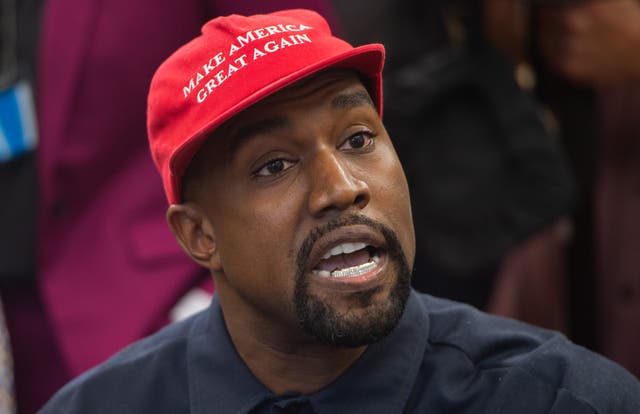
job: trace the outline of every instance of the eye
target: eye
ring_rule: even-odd
[[[374,144],[374,132],[367,130],[363,130],[357,132],[350,136],[340,145],[339,149],[351,150],[362,149],[367,148]]]
[[[257,176],[264,177],[270,176],[277,175],[285,171],[295,164],[291,161],[281,158],[277,158],[268,161],[262,165],[252,173],[253,176]]]

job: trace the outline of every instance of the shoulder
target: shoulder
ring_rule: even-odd
[[[503,393],[505,401],[500,403],[501,408],[525,406],[531,403],[532,399],[545,400],[535,402],[551,410],[543,412],[561,412],[568,407],[583,407],[583,412],[604,413],[640,413],[640,383],[622,367],[607,359],[571,342],[560,333],[536,327],[520,322],[487,314],[467,305],[420,294],[421,301],[429,316],[430,326],[429,342],[431,351],[436,356],[464,367],[465,375],[472,377],[475,385],[481,384],[478,389],[493,390],[496,397]],[[523,395],[519,402],[516,395]],[[538,412],[525,409],[523,412]]]
[[[536,327],[511,319],[503,318],[480,311],[466,304],[427,295],[420,295],[421,302],[429,316],[430,326],[430,333],[429,337],[432,344],[439,344],[458,348],[472,359],[487,358],[487,347],[492,349],[498,344],[506,344],[511,353],[523,353],[548,341],[564,337],[556,332]]]
[[[179,412],[183,410],[177,404],[186,404],[185,408],[188,412],[188,388],[186,360],[188,339],[197,329],[206,315],[206,310],[185,320],[167,327],[148,337],[133,344],[119,352],[102,364],[79,376],[56,393],[43,409],[42,413],[110,413]],[[173,405],[165,405],[169,401]]]

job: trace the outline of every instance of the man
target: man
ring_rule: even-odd
[[[246,413],[555,412],[600,412],[631,413],[640,410],[640,384],[622,368],[566,341],[561,335],[483,314],[463,305],[417,294],[408,287],[415,248],[408,189],[400,163],[382,123],[381,73],[385,50],[377,44],[355,48],[332,36],[326,22],[317,14],[303,9],[249,17],[236,15],[215,19],[203,27],[202,35],[174,53],[156,72],[149,93],[148,120],[150,146],[170,204],[166,217],[178,241],[193,260],[211,271],[218,290],[210,309],[134,345],[61,390],[42,411],[46,413]]]

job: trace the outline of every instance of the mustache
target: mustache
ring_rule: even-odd
[[[388,249],[394,256],[399,255],[405,260],[399,240],[395,232],[383,223],[361,215],[351,215],[343,217],[337,218],[323,225],[312,230],[309,235],[305,238],[298,252],[296,259],[297,268],[300,270],[304,269],[307,260],[315,243],[323,236],[341,227],[353,225],[363,225],[374,229],[382,234],[385,240]]]

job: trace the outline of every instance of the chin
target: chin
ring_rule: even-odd
[[[298,294],[295,301],[298,320],[303,330],[321,343],[344,347],[358,347],[367,345],[377,342],[386,336],[394,329],[401,317],[410,291],[410,274],[401,272],[393,285],[388,287],[380,285],[367,289],[349,292],[342,292],[328,298],[317,296],[308,292]]]

